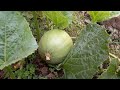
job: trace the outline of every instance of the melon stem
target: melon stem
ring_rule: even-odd
[[[50,60],[50,54],[48,53],[45,54],[46,60]]]

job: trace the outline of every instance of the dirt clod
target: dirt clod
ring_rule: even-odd
[[[56,76],[52,73],[49,73],[47,76],[48,79],[54,79],[55,77]]]
[[[47,75],[48,73],[48,67],[42,67],[44,68],[40,68],[42,69],[40,70],[42,74],[43,75]]]

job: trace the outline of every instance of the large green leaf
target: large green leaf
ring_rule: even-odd
[[[25,18],[21,15],[20,14],[19,12],[15,11],[0,11],[0,69],[2,69],[6,66],[11,65],[11,64],[16,62],[22,59],[23,58],[24,58],[33,53],[38,47],[38,46],[34,37],[33,36],[28,23]]]
[[[63,64],[64,71],[65,73],[65,77],[69,79],[88,79],[92,78],[96,71],[97,71],[98,67],[108,56],[108,37],[109,37],[107,33],[106,34],[105,29],[96,24],[90,24],[88,25],[87,25],[85,29],[81,31],[81,32],[76,42],[74,47],[67,56]]]
[[[111,58],[111,60],[107,70],[104,72],[102,74],[99,78],[100,79],[120,79],[120,75],[118,75],[117,70],[119,66],[120,62],[119,63],[118,59],[114,58]]]
[[[67,17],[60,11],[43,11],[43,12],[46,16],[48,18],[55,24],[58,28],[63,29],[67,27],[68,27],[69,24],[68,17]]]

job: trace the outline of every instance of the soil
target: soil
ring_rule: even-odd
[[[109,47],[111,52],[112,53],[118,56],[119,58],[120,56],[120,42],[119,44],[120,40],[120,16],[116,17],[114,17],[108,20],[101,22],[99,22],[100,25],[104,25],[104,27],[108,30],[106,31],[110,34],[111,38],[110,36],[111,40],[111,43],[109,43]]]
[[[51,66],[47,66],[49,65],[43,61],[40,56],[38,52],[36,52],[36,56],[33,63],[34,64],[37,66],[36,70],[36,74],[42,76],[42,77],[46,77],[48,79],[54,79],[59,77],[59,78],[63,76],[64,75],[63,70],[58,70],[60,71],[53,69],[55,68],[49,67]],[[49,69],[51,68],[52,70]]]
[[[0,78],[1,80],[4,76],[4,71],[2,70],[0,70]]]

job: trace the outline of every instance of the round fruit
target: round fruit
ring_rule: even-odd
[[[73,42],[70,36],[63,30],[53,29],[54,30],[47,31],[42,37],[39,43],[39,47],[38,50],[40,55],[47,63],[52,64],[58,64],[62,62],[66,56],[73,46]]]

